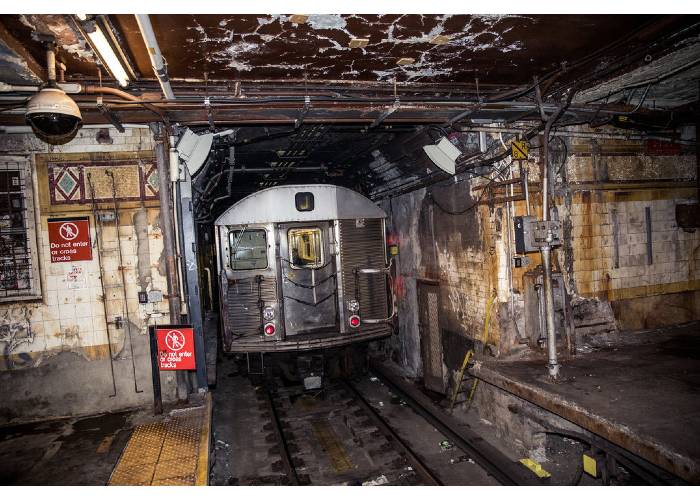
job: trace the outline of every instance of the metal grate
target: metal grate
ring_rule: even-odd
[[[343,282],[343,295],[346,300],[357,299],[360,303],[360,316],[364,319],[380,319],[388,317],[386,274],[354,274],[356,269],[370,268],[377,269],[386,267],[384,243],[384,231],[381,219],[356,220],[340,220],[340,242]]]
[[[26,184],[27,174],[23,163],[10,161],[0,163],[0,298],[5,297],[28,295],[33,294],[33,271],[31,250],[29,242],[28,215],[26,194],[28,189]]]
[[[226,284],[225,296],[227,301],[224,305],[224,318],[225,336],[236,339],[242,337],[258,337],[262,335],[262,322],[261,312],[263,307],[277,301],[277,291],[274,278],[268,278],[261,275],[229,281]]]
[[[425,387],[436,392],[445,393],[445,387],[443,375],[443,349],[439,321],[439,291],[437,286],[433,285],[419,284],[418,294],[419,306],[421,346]]]

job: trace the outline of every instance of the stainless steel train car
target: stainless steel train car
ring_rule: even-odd
[[[220,277],[220,297],[224,351],[250,353],[293,352],[340,347],[382,338],[391,334],[391,323],[395,307],[390,285],[390,263],[387,259],[385,236],[385,212],[365,197],[347,188],[330,185],[289,185],[264,189],[237,202],[215,221]]]

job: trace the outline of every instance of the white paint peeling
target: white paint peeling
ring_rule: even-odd
[[[344,17],[338,14],[314,14],[309,16],[307,23],[315,30],[328,29],[345,30],[347,23]]]

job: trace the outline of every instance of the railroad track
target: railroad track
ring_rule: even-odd
[[[273,386],[264,389],[264,400],[272,425],[272,433],[276,442],[282,470],[288,485],[328,484],[384,484],[441,485],[441,481],[426,466],[418,456],[371,406],[351,383],[344,381],[337,381],[315,397],[307,394],[299,394],[297,390]],[[320,456],[327,457],[330,467],[315,459]],[[312,448],[317,442],[322,450]],[[288,404],[291,399],[295,399],[295,404]]]
[[[265,405],[272,424],[272,431],[287,484],[293,485],[316,484],[386,484],[443,485],[437,465],[427,463],[421,450],[414,448],[368,400],[361,390],[350,380],[333,381],[327,389],[314,395],[304,394],[300,388],[285,388],[277,384],[269,384],[264,390]],[[397,396],[428,422],[424,427],[433,431],[437,430],[501,485],[538,484],[522,466],[512,461],[455,420],[446,423],[444,417],[453,418],[443,413],[436,418],[435,412],[439,410],[430,402],[423,400],[390,374],[384,373],[375,367],[375,372]],[[321,465],[317,459],[321,455],[328,457],[331,467]],[[314,449],[314,443],[320,444],[320,449]]]

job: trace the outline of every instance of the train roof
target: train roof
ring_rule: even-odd
[[[386,213],[368,198],[350,189],[338,186],[319,184],[294,185],[276,186],[262,190],[248,196],[237,202],[225,211],[216,221],[215,225],[239,225],[276,222],[299,222],[325,220],[370,218],[386,218]],[[313,193],[314,201],[313,211],[297,211],[295,203],[295,197],[297,193],[309,193]]]

